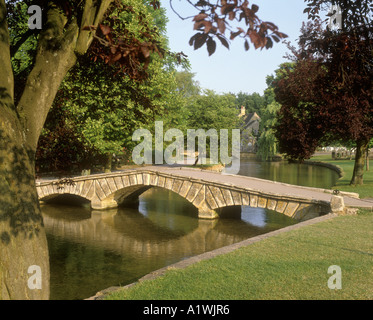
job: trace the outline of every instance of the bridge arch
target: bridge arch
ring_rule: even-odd
[[[118,206],[136,204],[140,195],[150,188],[155,187],[161,188],[172,191],[185,199],[198,209],[198,217],[203,218],[217,217],[218,213],[204,202],[204,185],[200,183],[196,183],[192,182],[188,179],[172,176],[166,176],[155,173],[136,173],[138,174],[125,175],[120,177],[106,178],[95,182],[97,197],[92,199],[91,206],[94,209],[100,209],[113,208]]]
[[[68,193],[63,193],[65,194],[53,194],[40,198],[40,201],[42,201],[46,203],[59,204],[83,205],[91,203],[90,202],[90,200],[80,196]]]

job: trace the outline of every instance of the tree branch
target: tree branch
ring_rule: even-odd
[[[101,22],[109,6],[114,0],[104,0],[100,1],[86,0],[80,27],[77,24],[77,19],[73,19],[65,30],[68,21],[64,13],[56,7],[51,7],[47,14],[46,29],[41,33],[34,67],[29,76],[24,91],[17,107],[25,132],[27,144],[31,150],[36,150],[39,137],[48,113],[51,107],[60,85],[68,71],[76,62],[76,54],[85,54],[93,39],[93,34],[89,31],[83,30],[84,26],[97,25]]]
[[[73,20],[65,31],[67,20],[63,13],[57,8],[50,8],[47,15],[46,28],[41,34],[39,42],[34,66],[27,79],[27,83],[17,106],[17,109],[20,115],[28,147],[32,150],[36,150],[38,140],[46,118],[59,87],[68,70],[76,63],[76,57],[74,52],[78,33],[78,27],[75,19]]]
[[[79,36],[77,41],[76,50],[77,54],[83,54],[87,51],[93,40],[93,35],[91,31],[87,30],[83,30],[83,28],[89,26],[93,26],[96,28],[103,18],[105,13],[111,4],[114,0],[101,0],[100,4],[96,4],[96,1],[86,0],[85,6],[81,21]]]
[[[172,0],[170,0],[169,3],[172,10],[181,20],[186,20],[194,17],[195,16],[183,17],[174,9],[174,8],[172,4]]]
[[[12,46],[11,45],[10,51],[11,57],[15,57],[14,56],[22,45],[35,31],[36,30],[28,29],[29,30],[22,35],[20,40],[18,40],[16,44]]]
[[[1,68],[0,77],[0,114],[4,106],[7,106],[13,109],[14,107],[14,82],[13,73],[11,65],[10,54],[10,41],[6,16],[6,7],[5,0],[0,0],[0,64]]]

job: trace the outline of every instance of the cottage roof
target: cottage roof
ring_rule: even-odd
[[[252,112],[248,114],[243,116],[244,123],[243,126],[245,129],[253,125],[256,121],[260,121],[260,119],[259,115],[255,112]]]

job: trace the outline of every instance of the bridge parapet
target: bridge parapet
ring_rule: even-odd
[[[135,201],[141,193],[152,187],[159,187],[173,191],[193,204],[198,210],[198,218],[211,219],[219,217],[220,211],[224,208],[234,206],[242,206],[258,207],[276,211],[298,220],[306,220],[330,212],[330,201],[318,200],[267,192],[248,187],[236,186],[225,182],[226,178],[222,175],[221,181],[216,181],[216,174],[213,179],[199,179],[194,177],[162,171],[143,169],[137,169],[110,173],[76,177],[69,180],[70,183],[60,184],[58,180],[45,181],[37,183],[37,189],[40,200],[47,200],[63,194],[74,195],[89,200],[93,209],[104,209],[113,208],[129,202]]]

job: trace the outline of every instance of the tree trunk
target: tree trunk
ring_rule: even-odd
[[[369,140],[363,139],[365,140],[361,140],[357,141],[357,145],[355,158],[355,162],[353,174],[350,184],[351,185],[362,185],[363,183],[363,178],[365,162],[366,154],[369,143]]]
[[[112,153],[107,153],[106,156],[105,168],[104,169],[105,173],[110,173],[112,170]]]
[[[370,170],[369,165],[369,146],[366,151],[366,171],[369,171]]]
[[[83,55],[88,48],[93,38],[90,32],[81,30],[87,25],[98,25],[112,0],[103,0],[98,2],[86,1],[83,17],[79,28],[75,19],[65,28],[67,20],[62,11],[55,8],[48,10],[46,27],[41,34],[33,71],[29,75],[26,86],[17,108],[14,104],[14,83],[10,55],[9,33],[6,18],[6,6],[4,0],[0,0],[0,167],[0,300],[9,299],[49,299],[49,281],[50,276],[48,246],[35,184],[34,157],[39,136],[56,93],[61,82],[69,69],[75,62],[75,51]]]
[[[7,299],[49,299],[49,264],[47,244],[35,186],[33,161],[29,158],[31,153],[26,149],[25,136],[14,105],[14,80],[10,61],[9,36],[6,19],[5,0],[0,0],[0,64],[1,68],[0,77],[0,300]],[[37,269],[28,269],[35,265]]]
[[[18,120],[10,113],[2,112],[0,119],[0,245],[0,300],[9,299],[49,299],[49,258],[47,242],[35,184],[35,179],[33,161],[30,157],[31,152],[22,145],[22,130]]]

